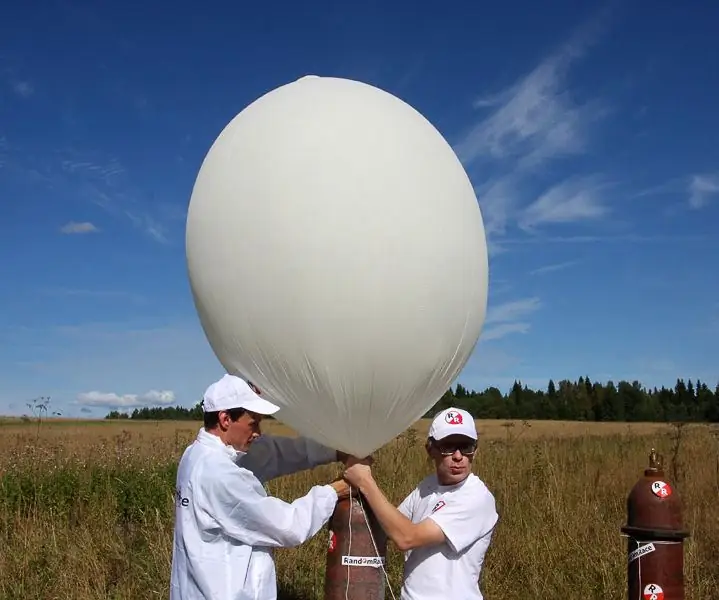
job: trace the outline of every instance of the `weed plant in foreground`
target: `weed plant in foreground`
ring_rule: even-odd
[[[621,599],[626,597],[626,542],[619,530],[625,522],[625,498],[647,464],[647,455],[652,446],[665,456],[667,474],[685,503],[685,522],[692,536],[685,545],[685,577],[688,600],[719,600],[719,508],[719,440],[716,429],[700,426],[606,431],[604,435],[553,435],[546,424],[479,422],[479,431],[493,431],[482,438],[474,469],[495,494],[501,518],[484,566],[482,587],[487,600],[519,600],[527,597]],[[141,424],[127,423],[122,426],[55,424],[49,427],[5,427],[0,433],[0,600],[24,598],[61,600],[142,599],[167,598],[172,547],[173,492],[177,461],[186,445],[194,438],[198,425],[185,423]],[[396,504],[432,469],[423,450],[423,424],[419,424],[376,453],[375,472],[381,486]],[[281,599],[322,600],[327,536],[326,529],[302,547],[275,551]],[[328,466],[269,482],[270,492],[289,501],[301,495],[316,483],[323,483],[340,474],[340,466]],[[399,592],[403,558],[390,543],[388,550],[388,572],[394,591]]]

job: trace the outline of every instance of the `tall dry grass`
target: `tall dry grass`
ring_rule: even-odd
[[[719,597],[719,434],[705,425],[674,428],[668,426],[479,422],[480,431],[485,432],[474,467],[496,496],[501,519],[484,568],[482,586],[486,599],[571,598],[623,599],[626,595],[626,543],[619,530],[625,522],[625,497],[646,466],[649,449],[654,447],[667,458],[668,474],[685,503],[685,521],[693,536],[685,544],[685,576],[688,600],[711,600]],[[39,430],[34,426],[8,422],[0,426],[0,599],[146,599],[167,598],[171,555],[174,476],[179,455],[195,435],[199,425],[183,423],[99,424],[45,423]],[[398,502],[430,470],[422,446],[426,423],[419,424],[376,453],[376,475],[392,501]],[[302,547],[275,552],[282,599],[322,599],[327,534],[323,531]],[[269,484],[272,493],[290,500],[306,492],[311,485],[334,478],[340,470],[335,464],[276,480]],[[389,544],[387,569],[395,592],[401,583],[401,555]],[[271,423],[269,429],[282,433],[283,427]]]

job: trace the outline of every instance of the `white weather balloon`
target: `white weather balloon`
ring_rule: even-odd
[[[467,362],[483,327],[487,303],[488,261],[483,221],[473,188],[457,156],[439,132],[412,107],[385,91],[353,80],[309,76],[271,91],[242,110],[223,130],[206,155],[194,185],[187,218],[186,247],[190,285],[200,321],[213,351],[227,371],[246,377],[283,408],[276,416],[299,432],[329,446],[361,456],[370,454],[412,424],[442,396]]]

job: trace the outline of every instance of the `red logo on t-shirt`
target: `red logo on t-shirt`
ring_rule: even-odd
[[[445,420],[448,424],[453,425],[461,425],[463,421],[462,416],[460,413],[453,411],[448,411],[445,416]]]
[[[328,548],[329,552],[333,552],[336,548],[337,544],[337,540],[336,535],[333,531],[330,530],[329,535],[329,543]]]
[[[437,511],[444,507],[446,504],[443,500],[439,500],[434,506],[431,512],[431,514],[432,514]]]

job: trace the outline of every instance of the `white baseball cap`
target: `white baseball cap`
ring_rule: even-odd
[[[270,415],[276,413],[280,407],[260,397],[258,388],[237,376],[225,374],[222,378],[208,387],[204,394],[202,403],[204,412],[211,412],[241,408],[262,415]]]
[[[429,430],[428,436],[438,441],[451,435],[460,435],[465,436],[474,440],[478,439],[474,418],[465,410],[454,408],[449,408],[440,412],[434,419]]]

